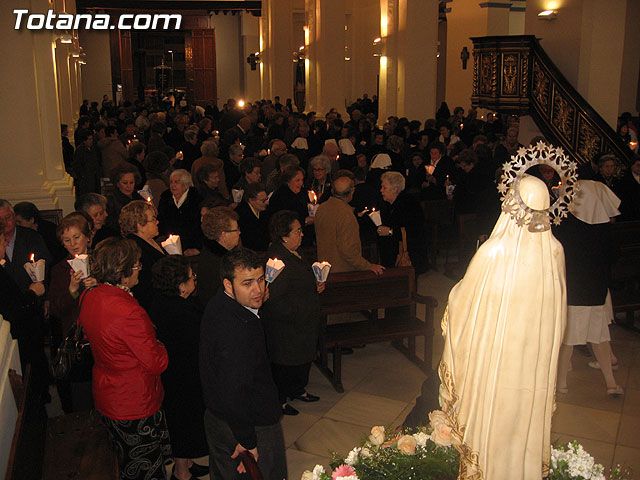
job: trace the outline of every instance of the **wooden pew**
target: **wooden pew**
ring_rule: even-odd
[[[18,415],[15,428],[5,476],[5,480],[37,480],[41,478],[42,472],[42,463],[47,416],[39,394],[35,393],[30,380],[30,365],[27,365],[24,377],[20,376],[15,370],[10,369],[8,374],[18,411]],[[10,428],[6,424],[3,428]]]
[[[327,280],[325,291],[320,295],[322,316],[324,327],[319,346],[320,354],[316,363],[338,392],[343,392],[344,388],[341,381],[341,348],[365,344],[389,341],[428,374],[431,370],[434,312],[437,302],[433,297],[418,295],[416,291],[414,269],[411,267],[387,268],[382,275],[378,276],[369,271],[331,273]],[[331,314],[367,311],[369,320],[332,325],[327,325],[327,316]],[[416,354],[416,343],[415,336],[424,335],[424,362]],[[416,303],[425,304],[426,314],[424,322],[416,317]],[[328,354],[330,350],[333,358],[333,369],[328,367]],[[377,309],[385,309],[385,318],[377,318]],[[389,311],[393,307],[406,307],[405,311]],[[407,347],[402,341],[407,337]]]

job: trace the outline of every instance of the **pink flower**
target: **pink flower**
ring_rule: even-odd
[[[336,480],[342,477],[353,477],[357,478],[355,470],[348,465],[344,464],[341,465],[332,472],[332,480]]]

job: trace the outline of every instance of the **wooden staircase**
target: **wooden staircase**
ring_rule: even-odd
[[[569,82],[551,60],[533,34],[517,36],[472,37],[474,45],[474,67],[472,105],[503,113],[532,116],[541,132],[555,145],[561,146],[578,163],[588,162],[599,152],[612,153],[628,165],[633,155],[631,149],[577,91]]]

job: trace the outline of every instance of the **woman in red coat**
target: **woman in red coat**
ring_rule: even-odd
[[[168,359],[165,347],[157,340],[153,326],[147,314],[131,294],[130,288],[137,284],[140,268],[140,250],[133,240],[110,238],[98,243],[92,256],[92,273],[100,285],[84,294],[79,320],[90,343],[95,363],[93,370],[93,391],[95,407],[102,415],[117,452],[121,479],[153,479],[164,480],[164,465],[171,452],[165,416],[161,408],[164,393],[160,376],[167,367]]]

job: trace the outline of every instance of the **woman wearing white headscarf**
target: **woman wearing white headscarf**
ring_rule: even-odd
[[[613,318],[611,298],[608,289],[610,277],[610,270],[614,255],[614,246],[610,224],[611,218],[620,214],[619,210],[620,200],[604,183],[590,180],[580,180],[578,193],[570,207],[570,217],[553,231],[559,241],[564,245],[566,259],[567,293],[568,309],[567,326],[559,358],[557,391],[564,394],[568,393],[567,376],[574,345],[592,344],[593,350],[604,377],[608,395],[615,397],[622,395],[625,391],[616,383],[613,373],[609,326]]]
[[[464,278],[450,291],[448,308],[442,322],[445,345],[439,371],[442,384],[440,392],[441,405],[452,431],[453,443],[459,451],[461,462],[459,479],[489,479],[512,478],[538,480],[547,475],[550,457],[550,429],[553,409],[557,361],[566,319],[566,299],[563,249],[550,230],[532,233],[526,225],[519,226],[506,210],[508,199],[490,237],[480,248],[470,263]],[[549,195],[544,183],[533,176],[523,176],[519,188],[521,199],[532,209],[541,210],[549,208]]]

